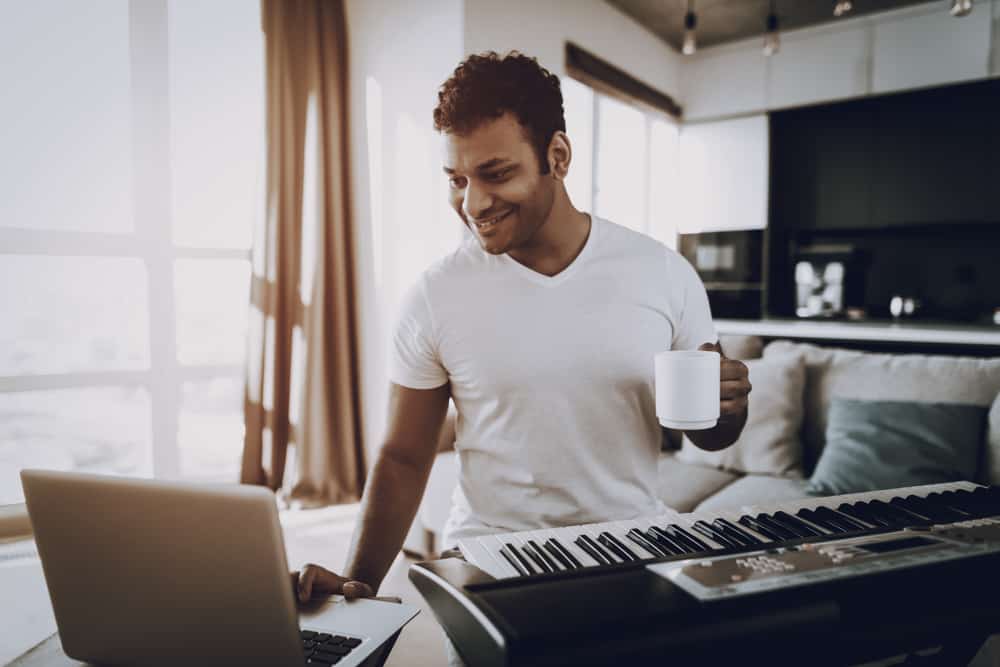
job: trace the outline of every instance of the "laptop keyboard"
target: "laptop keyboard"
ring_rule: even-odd
[[[327,633],[319,633],[308,630],[301,630],[300,634],[302,639],[306,665],[333,665],[339,662],[363,641],[357,638],[340,635],[334,635]]]

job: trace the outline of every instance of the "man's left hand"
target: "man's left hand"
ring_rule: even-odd
[[[748,406],[748,395],[752,389],[747,366],[738,360],[726,358],[719,343],[704,343],[698,349],[704,351],[714,351],[719,353],[721,357],[720,402],[720,423],[737,420],[741,420],[745,417]]]

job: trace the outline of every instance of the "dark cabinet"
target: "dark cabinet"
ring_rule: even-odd
[[[994,80],[773,113],[771,117],[771,226],[791,230],[825,230],[879,228],[947,223],[1000,223],[1000,81]]]

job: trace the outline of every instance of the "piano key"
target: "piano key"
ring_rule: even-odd
[[[567,570],[574,570],[581,566],[573,563],[550,539],[543,543],[543,548]]]
[[[540,554],[536,553],[534,548],[531,544],[526,542],[519,547],[542,573],[550,573],[554,570],[541,558]]]
[[[521,563],[508,548],[506,544],[500,547],[500,553],[517,572],[520,576],[526,576],[528,573]]]
[[[513,543],[513,541],[505,541],[504,544],[510,553],[514,555],[525,571],[530,575],[537,574],[534,568],[528,560]]]
[[[755,515],[754,519],[775,532],[785,540],[797,539],[800,535],[783,524],[775,520],[770,514],[764,513]],[[800,510],[799,515],[803,514],[810,510]]]
[[[630,562],[634,559],[624,552],[619,549],[613,542],[606,537],[605,533],[602,533],[599,537],[597,541],[599,545],[603,546],[605,550],[617,557],[622,562]]]
[[[720,516],[712,521],[712,525],[724,530],[728,531],[727,534],[731,534],[740,538],[748,546],[754,547],[764,545],[766,541],[747,531],[742,529],[724,517]]]
[[[637,561],[641,558],[608,531],[603,531],[600,536],[604,538],[603,544],[609,548],[613,548],[616,554],[625,559],[632,561]]]
[[[627,538],[654,557],[661,557],[671,555],[671,552],[665,550],[647,537],[637,529],[632,529],[627,534]]]
[[[665,532],[670,536],[675,536],[686,541],[697,551],[717,551],[725,548],[721,543],[713,542],[711,545],[704,540],[692,534],[678,523],[673,523],[664,528]]]
[[[646,531],[644,535],[662,549],[673,555],[684,555],[697,552],[700,550],[685,542],[670,536],[660,528],[653,526]]]
[[[537,554],[541,557],[552,572],[557,572],[562,569],[544,550],[534,539],[528,539],[528,544],[533,547]]]
[[[576,535],[570,528],[558,528],[553,530],[553,538],[561,549],[572,555],[575,560],[583,567],[598,565],[602,564],[577,546],[574,542]]]
[[[816,510],[817,514],[821,515],[831,521],[837,522],[844,526],[847,530],[852,532],[869,530],[869,526],[835,510],[828,507],[821,507]]]
[[[800,535],[804,537],[815,537],[823,534],[808,524],[783,511],[779,510],[772,514],[773,518]]]
[[[720,531],[703,520],[699,520],[694,522],[691,527],[693,531],[697,531],[701,536],[713,540],[729,549],[738,549],[744,546],[739,541],[724,535]]]
[[[756,530],[752,527],[740,522],[741,513],[733,511],[723,511],[716,514],[716,520],[721,520],[730,524],[763,544],[769,544],[776,540],[772,537]]]
[[[493,535],[459,541],[462,554],[467,560],[496,578],[506,578],[520,575],[517,569],[510,564],[507,558],[501,555],[500,550],[502,543]]]
[[[865,522],[876,528],[900,528],[898,518],[871,509],[869,505],[860,502],[852,504],[842,503],[837,506],[837,511]]]
[[[779,542],[783,541],[783,538],[776,532],[759,522],[749,515],[744,515],[738,518],[738,522],[746,528],[753,529],[758,535],[764,535],[774,541]]]
[[[604,554],[602,550],[596,546],[588,536],[584,534],[577,537],[573,542],[587,553],[594,561],[601,565],[607,565],[614,564],[614,560]]]

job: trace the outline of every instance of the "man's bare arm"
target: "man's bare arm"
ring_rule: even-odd
[[[363,494],[359,521],[355,528],[344,571],[342,576],[314,564],[304,566],[302,572],[291,575],[300,600],[305,601],[315,594],[342,593],[348,597],[374,595],[400,549],[420,503],[437,451],[438,441],[447,410],[450,393],[450,385],[428,390],[416,390],[392,384],[390,390],[387,432]]]

